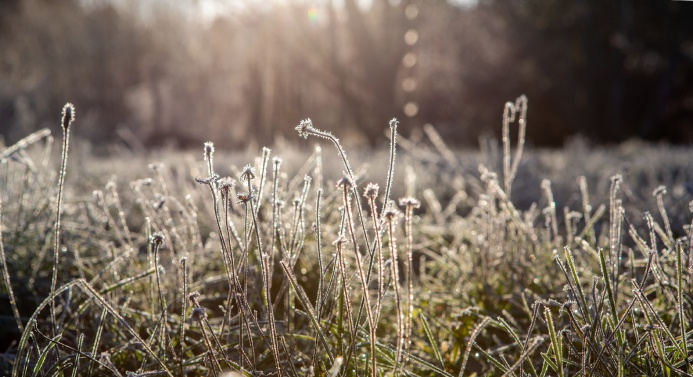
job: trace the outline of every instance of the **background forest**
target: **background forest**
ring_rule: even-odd
[[[596,142],[617,142],[632,138],[683,143],[693,142],[693,21],[693,4],[680,1],[527,0],[517,1],[371,0],[261,1],[85,0],[1,0],[0,9],[0,133],[8,146],[27,134],[47,126],[57,130],[53,115],[68,98],[81,110],[80,136],[98,144],[116,142],[136,151],[153,145],[196,146],[210,138],[222,147],[237,147],[255,141],[264,145],[291,133],[299,120],[308,116],[328,130],[341,129],[345,140],[373,145],[384,142],[382,130],[392,116],[402,120],[400,131],[405,135],[431,122],[452,145],[479,146],[479,136],[498,136],[499,112],[505,100],[526,93],[532,108],[527,142],[541,146],[561,146],[571,135],[582,134]]]

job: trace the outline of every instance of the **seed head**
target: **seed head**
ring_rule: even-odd
[[[224,196],[228,196],[229,192],[232,190],[235,185],[235,181],[232,179],[227,177],[219,180],[219,189]]]
[[[193,302],[194,302],[198,299],[197,298],[201,296],[200,292],[198,291],[193,291],[193,292],[189,294],[188,299]]]
[[[283,160],[279,157],[274,157],[273,160],[272,160],[275,167],[278,168],[281,164]]]
[[[349,188],[353,186],[353,183],[351,179],[346,175],[344,175],[337,183],[336,187],[344,187],[348,189]]]
[[[375,199],[378,195],[379,185],[375,183],[369,183],[366,187],[364,191],[364,197],[368,198],[369,199]]]
[[[404,207],[413,208],[418,208],[420,207],[420,203],[416,198],[410,197],[399,198],[399,205]]]
[[[383,216],[389,221],[395,220],[397,217],[399,213],[400,212],[396,209],[392,207],[390,207],[383,212]]]
[[[157,246],[160,246],[163,242],[165,240],[165,236],[160,232],[155,232],[157,233],[152,234],[151,239],[151,243]]]
[[[73,104],[69,102],[64,105],[64,106],[62,110],[62,119],[61,123],[64,130],[67,130],[72,123],[74,122],[75,118],[75,108]]]
[[[301,120],[299,124],[295,128],[298,132],[299,136],[301,136],[307,139],[308,135],[313,129],[312,120],[308,118],[304,120]]]
[[[255,169],[248,164],[246,165],[245,165],[241,173],[241,180],[244,181],[249,181],[255,178]]]
[[[204,160],[207,161],[211,161],[213,157],[214,150],[215,150],[213,142],[205,142],[204,145]]]
[[[333,240],[333,245],[340,247],[341,245],[348,242],[347,238],[342,234],[340,234],[334,242]]]
[[[666,186],[662,185],[659,185],[653,192],[653,196],[665,195],[667,193]]]
[[[399,122],[396,118],[393,118],[389,121],[389,125],[391,129],[396,129]]]
[[[247,203],[251,200],[253,199],[253,193],[244,192],[242,193],[238,193],[237,196],[238,202],[239,204],[243,204]]]
[[[199,322],[207,318],[206,313],[204,308],[202,307],[194,307],[192,311],[190,317],[190,321]]]

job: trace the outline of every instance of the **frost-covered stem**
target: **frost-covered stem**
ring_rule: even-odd
[[[52,295],[56,290],[60,248],[60,235],[61,225],[62,203],[64,183],[66,172],[69,144],[70,126],[74,120],[75,114],[75,108],[71,103],[67,103],[63,108],[62,114],[63,146],[62,144],[61,166],[59,178],[58,189],[54,244],[54,254],[50,294]],[[51,324],[52,334],[55,339],[58,330],[55,313],[55,303],[52,299],[50,305]]]
[[[332,142],[335,146],[342,161],[349,179],[353,182],[352,189],[354,197],[357,198],[358,194],[355,177],[344,150],[336,137],[330,133],[314,128],[310,119],[307,119],[300,122],[296,129],[301,137],[307,138],[308,135],[312,135],[326,139]],[[364,221],[362,206],[360,200],[355,200],[357,204],[358,215],[364,238],[366,242],[368,252],[370,252],[370,244]]]
[[[336,254],[337,264],[342,283],[342,287],[340,307],[340,313],[346,311],[347,315],[348,329],[350,334],[348,343],[350,348],[347,352],[346,364],[348,364],[352,353],[352,350],[355,346],[355,341],[356,335],[353,314],[353,310],[350,297],[349,286],[347,279],[346,264],[345,258],[343,254],[343,244],[347,241],[341,234],[335,242],[336,248]],[[340,338],[342,335],[340,331]]]
[[[384,287],[385,281],[384,264],[382,250],[382,242],[380,232],[379,218],[375,198],[377,195],[377,191],[375,195],[369,196],[367,195],[374,227],[376,248],[375,252],[378,260],[378,281],[379,283],[375,314],[375,322],[378,323],[381,310],[382,301],[385,289]]]
[[[393,118],[390,122],[390,126],[391,132],[390,141],[389,164],[387,176],[385,195],[383,199],[385,204],[386,206],[390,199],[392,184],[394,173],[394,168],[396,152],[396,145],[397,127],[398,123],[397,119]],[[376,239],[378,236],[376,232]]]
[[[415,199],[411,197],[401,198],[399,204],[405,207],[405,231],[407,239],[405,270],[405,279],[407,290],[407,310],[406,321],[404,327],[405,331],[404,360],[405,365],[408,360],[409,351],[411,344],[413,305],[413,281],[412,277],[413,273],[413,244],[412,225],[413,209],[419,207],[420,203]]]
[[[12,308],[16,323],[20,333],[23,333],[24,329],[18,309],[12,287],[6,260],[3,242],[2,237],[2,198],[0,198],[0,264],[2,264],[2,270],[4,278],[4,282],[8,293],[10,305]]]
[[[363,290],[363,299],[365,304],[370,336],[371,366],[371,377],[377,377],[377,361],[375,343],[376,345],[376,327],[370,303],[370,299],[368,289],[368,282],[363,267],[360,253],[358,249],[358,245],[353,226],[352,213],[350,205],[349,192],[349,184],[342,184],[343,192],[343,201],[345,209],[347,224],[349,232],[350,233],[356,259],[357,270]],[[356,321],[360,321],[358,317]],[[357,322],[355,326],[359,326]]]
[[[515,110],[520,112],[518,120],[518,138],[517,145],[511,168],[510,167],[509,181],[507,193],[508,198],[510,198],[512,181],[513,181],[517,173],[522,155],[525,142],[527,105],[527,98],[524,94],[517,98],[515,105]]]
[[[396,240],[394,234],[395,222],[397,213],[396,210],[388,209],[384,215],[387,221],[388,228],[387,229],[389,241],[388,243],[391,255],[391,277],[395,295],[395,302],[397,313],[397,326],[398,330],[395,361],[393,369],[393,375],[397,376],[402,357],[404,338],[403,317],[399,287],[399,277]]]

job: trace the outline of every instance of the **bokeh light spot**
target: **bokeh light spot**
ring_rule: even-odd
[[[404,39],[406,44],[411,45],[412,45],[416,44],[419,38],[419,35],[417,31],[413,29],[409,29],[405,34]]]
[[[419,105],[415,102],[411,101],[407,103],[406,103],[403,110],[406,116],[408,117],[412,117],[416,116],[419,110]]]
[[[415,4],[409,4],[405,9],[405,15],[408,20],[413,20],[417,18],[419,13],[419,9],[417,5]]]
[[[405,55],[402,61],[404,66],[407,68],[411,68],[417,64],[417,56],[414,52],[410,52],[406,54]]]

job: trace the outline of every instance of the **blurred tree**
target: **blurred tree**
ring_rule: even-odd
[[[552,0],[527,0],[510,2],[493,0],[482,0],[475,12],[486,10],[493,13],[507,24],[507,33],[501,37],[512,45],[506,64],[501,68],[511,71],[514,86],[527,93],[531,103],[531,124],[529,136],[539,143],[557,143],[571,133],[584,132],[601,141],[616,141],[635,136],[651,139],[669,138],[673,141],[683,142],[684,132],[677,130],[673,120],[682,109],[672,111],[672,106],[693,96],[693,55],[690,47],[693,42],[693,7],[682,2],[668,1],[614,1],[586,0],[571,2]],[[554,135],[554,140],[546,140],[547,135]]]
[[[228,7],[214,19],[200,16],[197,2],[182,3],[169,0],[101,2],[36,0],[32,1],[0,0],[0,133],[10,142],[47,124],[55,128],[54,115],[66,100],[73,101],[80,110],[80,135],[96,142],[109,142],[122,137],[150,144],[194,145],[212,138],[220,147],[248,145],[248,139],[270,144],[274,136],[293,134],[293,126],[302,118],[311,117],[320,128],[338,130],[341,136],[371,144],[385,143],[382,134],[392,116],[400,119],[402,132],[432,122],[449,142],[475,146],[480,135],[499,132],[503,103],[525,93],[530,101],[528,139],[537,145],[559,145],[571,134],[584,133],[599,141],[617,141],[632,137],[688,142],[693,140],[693,12],[693,7],[674,1],[581,0],[569,2],[557,0],[481,0],[475,5],[460,5],[459,1],[403,0],[280,2]],[[405,115],[404,106],[410,101],[416,106]]]

